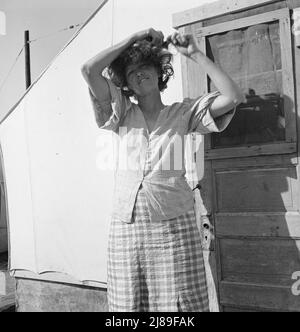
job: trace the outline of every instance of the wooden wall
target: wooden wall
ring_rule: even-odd
[[[242,146],[240,151],[230,154],[228,149],[210,150],[210,140],[206,139],[206,149],[205,176],[201,184],[201,193],[206,209],[204,213],[211,223],[212,242],[205,254],[207,265],[212,269],[212,275],[207,276],[209,283],[217,289],[217,296],[211,296],[209,300],[214,301],[218,296],[218,303],[222,311],[300,311],[300,297],[294,296],[291,291],[292,283],[291,277],[294,271],[300,271],[300,234],[299,211],[300,203],[299,148],[294,144],[293,150],[280,150],[280,144],[274,144],[274,150],[269,153],[256,151],[252,154],[248,154],[248,146]],[[223,0],[218,3],[227,3],[226,14],[216,17],[216,11],[212,8],[218,4],[205,5],[197,10],[191,10],[174,17],[174,26],[195,35],[205,51],[205,41],[202,37],[212,26],[216,25],[226,28],[249,16],[261,15],[264,19],[272,12],[287,8],[300,7],[300,1],[246,1]],[[184,95],[194,97],[207,89],[208,83],[202,79],[203,75],[200,69],[184,60],[183,65],[183,74],[185,78]],[[284,63],[290,68],[292,60],[294,64],[296,101],[293,97],[297,117],[293,113],[292,126],[298,121],[298,142],[300,137],[299,97],[300,49],[295,47],[293,34],[292,37],[292,50]],[[261,7],[255,7],[242,11],[235,10],[234,13],[228,10],[230,3],[232,8],[255,3],[266,4]],[[287,53],[287,48],[283,48],[282,54]],[[284,43],[291,44],[287,37]],[[293,143],[297,140],[293,135]],[[290,13],[286,10],[281,12]]]

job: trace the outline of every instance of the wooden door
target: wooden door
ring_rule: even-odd
[[[185,26],[182,30],[194,34],[203,51],[227,72],[240,85],[247,97],[247,103],[239,106],[235,118],[224,133],[205,136],[205,175],[201,183],[201,191],[204,207],[198,206],[203,236],[203,247],[210,276],[208,276],[209,286],[215,286],[218,303],[211,303],[212,307],[227,311],[300,311],[300,297],[295,290],[295,280],[300,270],[299,155],[297,148],[297,121],[295,81],[295,56],[292,41],[290,10],[286,8],[260,14],[247,16],[213,25],[198,23]],[[201,67],[187,59],[183,59],[184,94],[191,98],[216,89]]]

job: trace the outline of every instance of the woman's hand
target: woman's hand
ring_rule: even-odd
[[[180,34],[179,32],[175,32],[167,38],[167,41],[174,45],[179,52],[184,55],[188,57],[190,57],[194,54],[199,52],[202,53],[199,49],[195,39],[193,35],[189,34]]]
[[[146,39],[148,39],[153,45],[158,46],[162,46],[162,45],[164,41],[164,34],[160,31],[158,31],[152,28],[149,28],[149,29],[138,32],[133,35],[133,38],[134,42]]]

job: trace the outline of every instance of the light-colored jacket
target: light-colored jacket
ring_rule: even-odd
[[[165,220],[177,217],[192,209],[194,205],[193,193],[185,177],[186,172],[184,158],[186,138],[189,133],[196,132],[206,134],[225,130],[235,113],[235,109],[216,119],[212,118],[209,110],[212,103],[220,93],[216,91],[202,96],[196,99],[185,99],[180,103],[175,103],[161,110],[154,129],[150,134],[143,114],[140,108],[128,98],[124,96],[121,92],[111,81],[107,80],[112,98],[111,103],[100,103],[89,89],[89,92],[95,113],[97,123],[100,128],[113,131],[118,136],[118,158],[114,194],[113,217],[127,223],[132,223],[132,214],[138,190],[143,184],[149,209],[151,220]]]

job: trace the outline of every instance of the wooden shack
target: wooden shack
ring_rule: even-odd
[[[300,0],[268,1],[258,0],[222,0],[175,14],[173,18],[173,26],[181,31],[194,34],[203,52],[224,69],[240,85],[247,97],[247,102],[239,106],[236,116],[226,131],[219,135],[205,136],[205,177],[199,184],[200,191],[195,193],[196,208],[205,258],[211,311],[300,311],[300,298],[295,291],[295,273],[300,270],[300,218],[299,153],[298,142],[300,138],[298,95],[300,97],[300,52],[297,35],[297,12],[300,7]],[[106,290],[64,281],[17,277],[17,310],[22,311],[107,311]],[[182,58],[183,89],[185,97],[195,97],[214,90],[214,86],[205,73],[195,62]]]
[[[205,138],[205,176],[201,184],[201,194],[205,208],[199,215],[202,224],[205,255],[209,274],[211,305],[224,311],[300,311],[300,297],[292,291],[295,280],[295,272],[300,270],[300,235],[299,156],[298,141],[300,136],[299,125],[299,105],[297,101],[300,95],[300,53],[297,34],[297,20],[300,1],[221,1],[174,15],[174,26],[182,31],[193,34],[201,45],[202,51],[218,64],[239,84],[247,98],[247,103],[240,105],[233,121],[224,133]],[[205,73],[193,62],[183,58],[184,94],[189,97],[195,97],[200,93],[213,92],[214,86]]]

